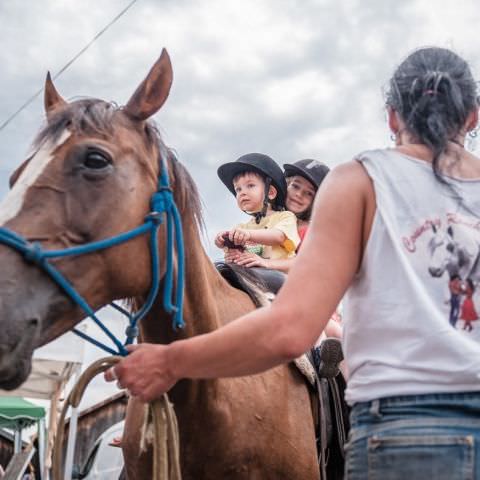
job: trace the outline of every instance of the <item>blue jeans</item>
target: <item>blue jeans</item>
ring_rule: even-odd
[[[435,394],[393,397],[355,404],[350,412],[351,428],[346,449],[345,480],[480,480],[480,392],[468,392],[449,394]]]

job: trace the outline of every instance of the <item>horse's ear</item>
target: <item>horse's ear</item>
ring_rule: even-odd
[[[44,108],[48,119],[50,117],[52,112],[56,109],[63,106],[67,103],[59,94],[56,89],[54,85],[49,72],[48,71],[45,83],[44,96]]]
[[[161,108],[168,96],[172,82],[173,74],[170,58],[166,50],[164,48],[159,58],[153,66],[147,76],[139,86],[126,105],[124,109],[125,113],[137,120],[144,121],[154,114]]]

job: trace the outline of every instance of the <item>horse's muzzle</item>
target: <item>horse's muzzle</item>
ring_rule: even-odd
[[[29,374],[31,369],[31,359],[33,351],[33,339],[37,336],[39,323],[38,319],[30,319],[24,332],[18,342],[13,348],[4,344],[0,346],[0,388],[7,390],[11,390],[16,388],[24,382]]]

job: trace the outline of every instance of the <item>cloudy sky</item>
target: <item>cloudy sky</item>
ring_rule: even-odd
[[[137,0],[130,10],[88,49],[55,83],[64,98],[91,96],[125,103],[165,46],[173,62],[174,80],[170,98],[155,119],[168,145],[174,147],[198,184],[203,199],[208,233],[206,248],[212,256],[218,255],[211,242],[215,232],[243,220],[233,200],[216,176],[217,165],[256,150],[270,155],[280,164],[308,157],[321,160],[332,166],[348,160],[356,153],[367,148],[388,146],[391,142],[385,123],[382,91],[396,65],[416,47],[430,45],[451,47],[470,61],[476,76],[480,65],[480,51],[476,37],[480,14],[476,1],[382,0]],[[47,70],[55,74],[132,0],[39,0],[35,1],[1,0],[0,5],[0,65],[0,124],[42,87]],[[0,198],[6,194],[9,174],[22,160],[43,119],[41,95],[0,132]]]

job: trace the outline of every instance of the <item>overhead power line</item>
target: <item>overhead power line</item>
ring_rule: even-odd
[[[139,0],[133,0],[103,28],[94,36],[90,42],[85,46],[52,77],[54,80],[58,77],[72,65],[94,42],[102,35],[118,20]],[[43,91],[43,87],[35,93],[24,103],[9,117],[0,125],[0,132],[20,113],[38,97]]]

